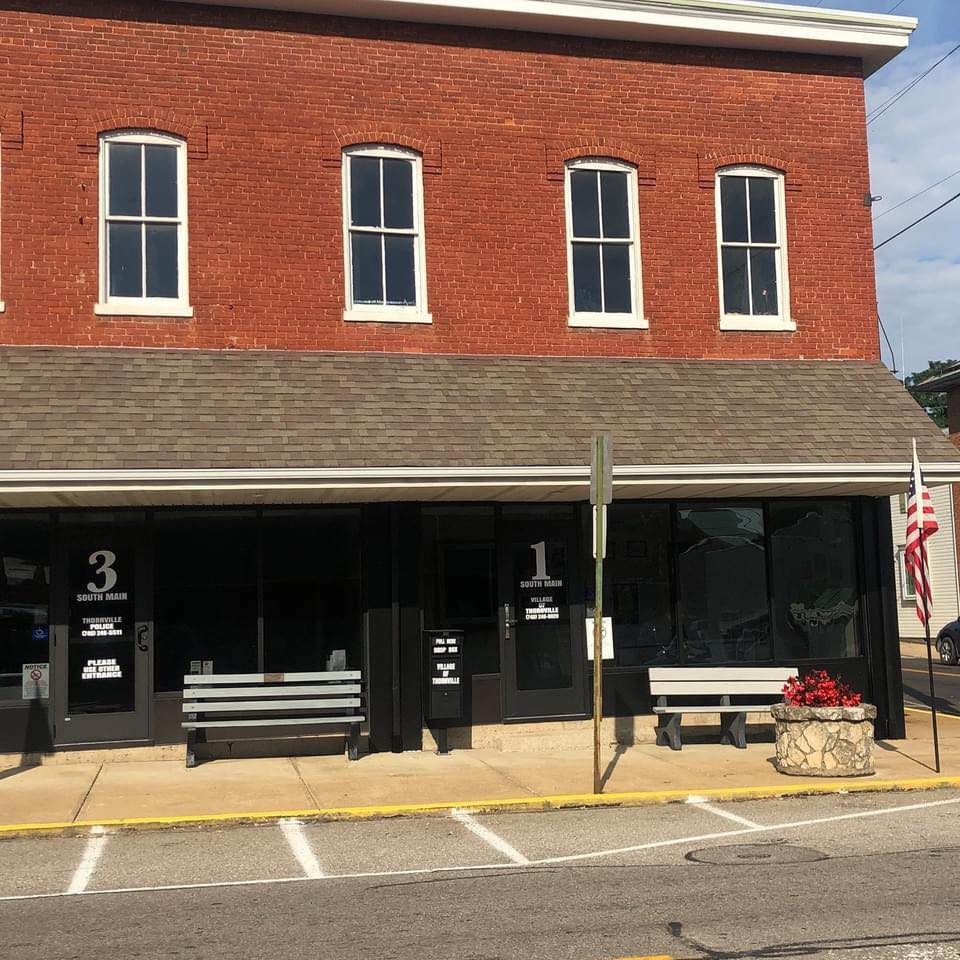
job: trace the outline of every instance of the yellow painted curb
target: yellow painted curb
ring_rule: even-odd
[[[132,829],[263,823],[288,818],[318,821],[356,821],[385,818],[444,815],[455,808],[482,814],[503,812],[540,811],[575,808],[629,807],[687,801],[691,796],[718,801],[732,801],[863,792],[910,791],[951,787],[960,788],[960,776],[933,777],[887,780],[869,780],[787,783],[773,785],[631,792],[595,795],[585,794],[354,807],[318,808],[278,811],[125,818],[39,823],[8,824],[0,826],[0,838],[23,835],[82,832],[96,826]]]
[[[923,714],[928,716],[932,715],[929,709],[910,707],[905,706],[904,710],[908,712]],[[938,719],[944,719],[960,720],[960,715],[952,714],[938,711]]]

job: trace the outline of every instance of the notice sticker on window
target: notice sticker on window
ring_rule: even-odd
[[[29,663],[22,665],[22,700],[49,699],[49,663]]]
[[[121,668],[116,658],[89,659],[84,665],[82,669],[81,680],[112,679],[120,679],[123,675]]]

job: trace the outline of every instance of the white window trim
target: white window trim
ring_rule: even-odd
[[[572,327],[583,327],[621,329],[646,329],[650,325],[644,315],[642,291],[642,269],[639,228],[637,174],[636,168],[631,164],[607,158],[583,158],[566,162],[564,175],[568,292],[568,325]],[[571,172],[584,169],[613,171],[627,174],[628,192],[628,210],[630,223],[632,254],[630,258],[633,313],[579,312],[575,311],[575,293],[573,269],[573,235],[571,189]]]
[[[94,307],[94,314],[108,316],[140,316],[182,318],[194,317],[189,299],[187,165],[186,144],[182,138],[149,130],[126,130],[101,135],[99,139],[99,300]],[[107,145],[113,143],[154,144],[176,147],[177,151],[178,205],[178,296],[174,298],[148,297],[115,297],[109,295],[107,251],[108,159]]]
[[[905,604],[909,603],[914,604],[916,599],[915,584],[912,576],[907,569],[905,561],[905,546],[899,546],[897,549],[897,564],[899,573],[900,585],[900,594],[901,602]]]
[[[796,322],[791,318],[787,245],[784,180],[783,174],[768,167],[752,165],[740,165],[721,168],[717,171],[715,181],[715,206],[718,282],[721,330],[742,331],[796,331]],[[749,315],[724,313],[724,296],[722,256],[722,215],[720,181],[723,176],[764,177],[774,181],[774,196],[779,255],[776,259],[779,315]]]
[[[432,317],[427,308],[427,295],[422,156],[415,151],[400,147],[370,144],[343,149],[342,156],[342,210],[345,300],[344,321],[431,324]],[[414,277],[417,302],[415,306],[376,304],[354,304],[352,297],[351,230],[350,215],[350,158],[357,156],[403,159],[413,163],[413,174],[414,252]]]

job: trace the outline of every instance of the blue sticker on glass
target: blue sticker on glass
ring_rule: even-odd
[[[41,626],[37,626],[32,629],[32,639],[35,641],[47,641],[49,638],[49,629],[47,625],[43,625]]]

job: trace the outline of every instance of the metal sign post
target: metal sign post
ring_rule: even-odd
[[[594,671],[593,676],[594,764],[594,793],[599,795],[602,791],[600,764],[600,746],[602,715],[602,679],[603,579],[603,561],[606,551],[607,504],[612,501],[612,439],[609,433],[594,435],[592,443],[592,454],[590,500],[593,507],[594,523],[593,553],[595,560],[595,606],[593,622]]]

